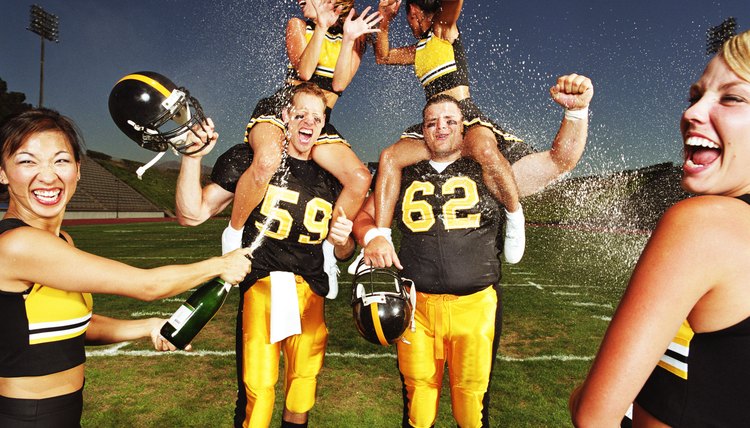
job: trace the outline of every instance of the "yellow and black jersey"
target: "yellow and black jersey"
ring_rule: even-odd
[[[424,39],[417,41],[414,66],[415,73],[424,88],[427,100],[437,94],[456,87],[469,85],[469,72],[464,48],[461,41],[460,33],[453,43],[437,37],[431,30]]]
[[[30,289],[20,293],[0,292],[0,322],[3,326],[0,330],[0,377],[39,376],[70,369],[85,362],[84,338],[92,313],[93,302],[90,293],[69,292],[55,289],[35,283]],[[0,234],[15,227],[29,226],[17,219],[0,220]]]
[[[464,295],[472,294],[498,282],[500,274],[500,263],[496,240],[502,212],[483,182],[481,167],[473,160],[462,158],[450,164],[442,172],[438,172],[427,160],[403,169],[399,201],[397,206],[398,226],[402,234],[399,257],[404,267],[403,276],[414,280],[418,290],[426,293]]]
[[[308,81],[314,83],[324,90],[341,95],[341,93],[333,90],[332,82],[335,68],[341,49],[343,37],[341,30],[337,28],[329,28],[324,37],[317,65],[313,75]],[[306,21],[306,28],[305,39],[309,43],[313,35],[315,28],[315,23],[312,21]],[[301,80],[296,70],[293,65],[288,64],[287,78],[297,80]]]
[[[708,426],[725,427],[750,426],[750,416],[745,407],[746,398],[750,395],[750,370],[747,363],[750,359],[750,318],[728,328],[711,333],[694,333],[689,323],[685,321],[637,397],[636,402],[655,417],[671,426],[690,427],[704,427]]]
[[[243,246],[253,248],[253,270],[241,285],[249,286],[272,271],[289,271],[304,277],[317,295],[324,296],[328,293],[328,281],[323,269],[322,241],[327,237],[334,204],[342,187],[335,178],[312,161],[303,161],[285,156],[278,171],[273,176],[263,199],[249,217],[243,232]],[[252,151],[248,145],[242,144],[235,146],[220,156],[213,169],[212,180],[228,191],[234,192],[240,176],[252,161]]]
[[[687,320],[682,325],[637,397],[636,402],[651,414],[669,426],[690,427],[750,427],[750,414],[745,407],[747,398],[750,394],[750,324],[750,317],[732,326],[715,332],[695,333]],[[743,195],[737,198],[750,204],[750,195]]]

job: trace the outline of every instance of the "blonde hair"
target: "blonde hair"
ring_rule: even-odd
[[[335,0],[335,3],[334,8],[342,7],[341,8],[341,16],[345,19],[350,10],[352,9],[354,4],[354,0]]]
[[[750,30],[732,37],[725,42],[722,48],[721,55],[731,70],[744,80],[750,82]]]
[[[354,5],[354,0],[334,0],[334,10],[341,6],[341,12],[335,26],[336,27],[343,31],[343,27],[346,19],[350,11]],[[356,19],[357,14],[353,15]]]

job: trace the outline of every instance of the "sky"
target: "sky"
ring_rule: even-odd
[[[682,162],[678,120],[687,103],[689,85],[698,78],[709,58],[705,53],[706,30],[730,16],[736,17],[739,31],[750,29],[750,0],[565,1],[549,0],[466,0],[458,23],[469,60],[472,97],[488,116],[538,149],[548,149],[560,124],[563,109],[550,100],[548,89],[559,75],[573,72],[591,77],[595,88],[587,148],[575,173],[586,176],[668,162]],[[245,125],[258,99],[271,95],[282,83],[287,62],[283,34],[288,18],[301,15],[295,0],[181,0],[135,0],[117,1],[83,0],[5,0],[0,6],[3,24],[0,28],[0,77],[8,83],[8,90],[25,93],[30,104],[39,104],[40,37],[27,30],[32,3],[59,17],[59,43],[45,42],[44,106],[58,110],[74,119],[82,130],[88,149],[145,163],[155,154],[139,147],[116,128],[108,112],[107,101],[113,84],[128,73],[147,70],[161,73],[196,96],[220,133],[219,144],[204,160],[211,166],[220,153],[242,140]],[[408,126],[418,122],[425,98],[411,67],[376,65],[371,48],[365,54],[359,72],[334,109],[332,121],[363,161],[372,161]],[[390,29],[392,47],[415,43],[401,10]],[[357,0],[354,8],[377,7],[377,0]],[[178,159],[171,153],[161,161]]]

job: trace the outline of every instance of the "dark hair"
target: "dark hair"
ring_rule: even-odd
[[[429,107],[435,104],[446,103],[451,103],[455,105],[458,109],[461,116],[462,121],[463,119],[463,113],[461,109],[460,105],[457,99],[450,95],[444,94],[437,94],[428,100],[425,106],[422,111],[422,117],[424,121],[426,111]]]
[[[442,0],[406,0],[406,7],[412,4],[416,6],[424,12],[428,14],[432,14],[438,12],[442,5]]]
[[[0,163],[17,151],[31,135],[48,131],[58,131],[63,134],[72,148],[75,160],[79,163],[84,149],[84,143],[80,131],[73,121],[67,117],[54,110],[45,108],[36,108],[21,113],[6,120],[0,128]]]

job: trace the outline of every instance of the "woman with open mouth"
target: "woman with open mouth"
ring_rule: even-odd
[[[308,81],[317,85],[326,92],[325,126],[316,142],[312,155],[315,162],[336,177],[344,186],[333,213],[337,218],[342,209],[349,216],[355,215],[364,200],[371,181],[370,173],[351,148],[349,144],[329,122],[334,105],[355,76],[365,50],[365,36],[378,30],[374,28],[380,20],[378,13],[368,14],[370,7],[365,8],[361,15],[355,17],[353,6],[355,0],[298,0],[304,19],[295,17],[288,21],[286,33],[286,48],[289,61],[285,85],[272,96],[262,99],[257,104],[246,129],[245,140],[253,150],[254,160],[241,177],[237,185],[230,224],[225,230],[222,240],[225,249],[237,248],[241,243],[242,229],[249,215],[262,199],[270,179],[280,165],[282,154],[285,128],[280,114],[288,102],[290,90],[304,81]]]
[[[663,215],[642,254],[604,338],[598,354],[583,385],[572,394],[570,404],[574,425],[581,427],[613,427],[618,425],[629,406],[633,402],[633,427],[731,427],[750,426],[750,413],[746,402],[750,388],[750,272],[747,268],[750,253],[750,31],[728,39],[708,64],[699,80],[690,87],[689,104],[681,119],[684,158],[682,188],[698,196],[678,202]]]
[[[0,401],[0,426],[9,428],[44,427],[67,428],[80,426],[84,377],[85,345],[100,345],[150,337],[156,350],[176,350],[158,334],[166,319],[118,320],[93,313],[92,293],[114,294],[145,300],[154,300],[176,295],[217,276],[230,283],[240,282],[250,270],[249,250],[243,249],[196,263],[141,269],[75,249],[71,236],[61,229],[67,205],[75,192],[80,175],[82,141],[75,124],[55,111],[41,108],[22,113],[6,121],[0,128],[0,183],[8,185],[9,203],[7,212],[0,222]]]

